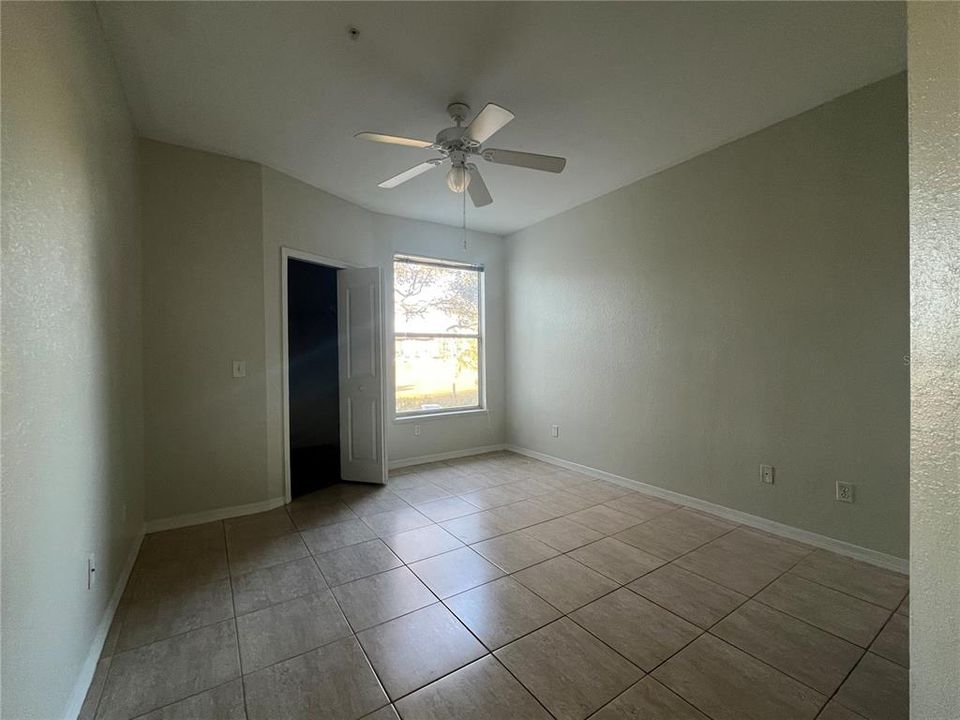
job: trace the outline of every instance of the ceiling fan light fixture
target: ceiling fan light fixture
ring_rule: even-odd
[[[465,167],[461,165],[455,165],[450,168],[445,179],[450,190],[456,193],[461,194],[465,192],[470,184],[471,176]]]

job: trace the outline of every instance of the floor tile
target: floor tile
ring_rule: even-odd
[[[237,679],[227,683],[138,717],[136,720],[196,720],[200,719],[233,720],[246,720],[242,681]]]
[[[559,556],[515,573],[513,577],[562,612],[567,613],[592,601],[605,594],[617,589],[617,583],[577,562],[565,556]]]
[[[810,720],[826,701],[826,697],[717,638],[705,633],[653,672],[653,677],[715,720],[743,720],[747,718],[786,720]]]
[[[783,573],[783,569],[759,560],[747,562],[734,551],[710,543],[687,554],[675,561],[677,566],[747,595],[754,595]]]
[[[117,653],[233,617],[234,611],[229,579],[224,579],[211,583],[188,587],[161,588],[155,593],[144,594],[126,609],[123,624],[117,645]]]
[[[908,587],[908,580],[905,576],[823,550],[817,550],[799,563],[791,572],[800,576],[892,610],[896,609],[907,593]]]
[[[350,499],[345,498],[344,503],[355,513],[362,518],[373,515],[391,511],[406,509],[410,507],[409,503],[393,492],[384,488],[375,492],[368,492]]]
[[[137,561],[145,564],[180,559],[210,552],[226,551],[223,522],[219,521],[148,534],[145,537]]]
[[[747,596],[686,571],[670,563],[644,576],[627,586],[632,590],[702,628],[707,629],[747,600]]]
[[[441,526],[464,543],[471,544],[510,532],[511,528],[505,521],[488,511],[484,511],[441,522]]]
[[[404,563],[411,563],[453,550],[464,546],[461,542],[441,527],[436,524],[393,535],[386,536],[382,539]]]
[[[641,521],[646,521],[664,513],[678,509],[680,506],[673,503],[640,493],[635,493],[605,502],[606,505],[615,509],[635,516]]]
[[[97,716],[98,720],[121,720],[145,713],[222,684],[240,676],[234,620],[231,619],[113,656]]]
[[[834,700],[831,700],[817,716],[816,720],[865,720],[861,715],[843,706]]]
[[[446,599],[445,603],[470,630],[492,651],[559,618],[561,614],[555,608],[510,577],[504,577]]]
[[[603,503],[615,500],[627,495],[633,494],[633,491],[615,484],[600,480],[598,480],[569,487],[569,491],[589,499],[596,503]]]
[[[262,538],[261,537],[243,538],[228,541],[228,553],[231,575],[240,575],[264,567],[284,563],[307,556],[309,552],[297,533]]]
[[[301,537],[311,552],[315,555],[373,539],[377,536],[360,518],[343,522],[305,530],[301,531]]]
[[[524,529],[522,532],[562,552],[567,552],[583,545],[593,542],[602,538],[602,534],[566,518],[561,517]]]
[[[400,720],[399,716],[392,705],[388,705],[368,715],[363,716],[362,720]]]
[[[363,519],[377,535],[381,537],[394,534],[421,527],[431,525],[432,521],[412,507],[387,511],[364,517]]]
[[[99,660],[89,687],[78,715],[77,720],[93,720],[97,711],[111,661],[110,656]]]
[[[564,490],[559,490],[550,494],[532,497],[530,501],[558,515],[564,515],[590,507],[596,504],[594,501]]]
[[[739,527],[712,542],[711,546],[727,550],[745,563],[760,560],[783,571],[787,570],[812,552],[814,548],[752,529]]]
[[[432,483],[427,483],[413,487],[395,489],[393,492],[407,502],[414,505],[428,502],[434,500],[451,496],[453,494],[446,489]]]
[[[331,587],[339,585],[400,566],[402,562],[379,538],[317,555],[316,560],[326,581]]]
[[[658,518],[654,518],[623,531],[614,535],[616,539],[634,546],[640,549],[669,561],[695,549],[704,543],[700,538],[686,534],[680,531],[663,526],[658,523]]]
[[[248,720],[315,720],[319,718],[336,718],[344,720],[356,720],[387,704],[388,700],[356,638],[350,637],[256,672],[244,678]]]
[[[664,560],[613,538],[608,537],[568,552],[569,556],[621,584],[628,583],[664,564]]]
[[[639,519],[634,516],[603,505],[598,505],[566,515],[567,518],[605,535],[612,535],[640,523]]]
[[[870,648],[872,652],[909,669],[909,617],[898,613],[892,616]]]
[[[648,676],[638,682],[594,715],[590,716],[590,720],[710,720],[706,716],[650,676]]]
[[[399,568],[336,587],[333,591],[354,631],[359,631],[436,602],[436,598],[410,570],[405,567]]]
[[[506,720],[551,720],[550,716],[520,683],[492,656],[486,656],[398,701],[397,706],[404,720]]]
[[[909,716],[909,670],[895,663],[868,652],[864,656],[836,694],[835,700],[846,707],[855,711],[868,720],[906,720]]]
[[[502,571],[470,548],[464,547],[453,551],[411,564],[410,568],[436,595],[442,599],[469,589],[503,575]]]
[[[237,625],[242,667],[245,674],[313,649],[350,635],[351,631],[330,591],[326,590],[319,593],[301,597],[237,617]]]
[[[416,505],[416,509],[433,521],[439,523],[444,521],[478,512],[476,507],[458,497],[448,497]]]
[[[749,601],[713,627],[711,633],[790,676],[828,696],[832,695],[864,652],[859,647],[785,614],[754,601]]]
[[[475,474],[467,476],[461,475],[441,479],[437,479],[433,481],[437,485],[453,493],[467,493],[489,487],[495,486],[501,482],[498,478],[492,477],[482,474]],[[475,510],[477,506],[471,505]]]
[[[572,619],[645,671],[651,670],[693,640],[703,632],[700,628],[665,610],[624,587],[581,608],[570,615]]]
[[[146,563],[137,562],[132,573],[124,600],[133,600],[146,595],[156,593],[159,588],[170,590],[177,588],[188,588],[217,581],[229,577],[229,570],[226,551],[217,550],[196,553],[173,560],[165,560]]]
[[[507,527],[512,531],[518,530],[556,518],[554,513],[534,503],[530,499],[495,508],[489,511],[492,515],[496,517]]]
[[[482,541],[471,546],[476,551],[508,573],[512,573],[558,555],[559,551],[521,532],[514,532]]]
[[[351,509],[341,502],[330,503],[308,504],[298,506],[290,505],[289,514],[296,527],[301,530],[316,527],[335,524],[357,519],[357,515]]]
[[[238,615],[243,614],[302,596],[322,591],[327,587],[313,559],[308,557],[287,563],[268,567],[232,578],[233,601]]]
[[[889,615],[888,610],[800,577],[788,572],[755,596],[757,600],[827,631],[862,647],[867,647],[877,635]]]
[[[909,613],[910,598],[909,593],[903,600],[897,610],[898,613],[903,614],[909,616],[910,612]]]
[[[529,493],[509,485],[498,485],[459,495],[462,499],[482,510],[490,509],[529,498]]]
[[[486,654],[486,649],[457,619],[445,606],[437,603],[361,632],[358,638],[389,696],[394,700],[414,691]]]
[[[567,618],[562,618],[498,650],[495,655],[546,708],[559,720],[582,720],[611,700],[641,677],[641,671],[594,637]]]
[[[223,520],[226,537],[230,539],[257,537],[266,537],[287,534],[296,530],[285,508],[281,507],[270,511]]]

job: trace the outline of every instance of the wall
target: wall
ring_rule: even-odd
[[[508,438],[511,443],[904,558],[908,543],[908,402],[907,127],[904,77],[897,75],[590,202],[508,237]],[[839,504],[833,500],[836,479],[857,483],[856,504]],[[758,463],[776,465],[776,484],[758,483]],[[560,425],[560,439],[550,438],[550,424]]]
[[[271,496],[283,495],[283,442],[281,288],[281,247],[309,252],[352,265],[363,266],[380,265],[384,270],[384,293],[388,300],[385,321],[388,337],[392,337],[392,254],[406,253],[483,263],[486,269],[487,413],[422,420],[422,436],[413,436],[413,424],[393,421],[392,341],[386,344],[387,370],[388,453],[391,461],[499,444],[504,441],[505,403],[504,333],[504,265],[503,240],[497,236],[469,231],[466,252],[463,248],[463,232],[451,227],[375,214],[266,167],[263,171],[263,252],[267,374],[268,473]]]
[[[387,421],[390,461],[504,442],[503,250],[501,237],[469,232],[468,252],[462,249],[462,232],[450,227],[377,215],[270,169],[252,163],[144,139],[141,143],[144,205],[144,373],[146,417],[147,519],[158,520],[277,500],[284,496],[281,295],[281,247],[286,246],[357,266],[383,266],[386,297],[392,297],[390,265],[394,252],[409,252],[482,262],[487,266],[487,369],[489,413],[424,421],[422,436],[414,437],[412,425]],[[232,359],[246,360],[246,378],[234,380],[230,370]],[[388,362],[388,417],[392,419],[392,364]],[[393,325],[387,312],[387,331]]]
[[[105,46],[93,5],[86,3],[2,3],[2,16],[2,385],[2,681],[0,715],[5,718],[56,718],[79,709],[108,626],[116,591],[139,544],[143,520],[140,253],[135,139],[115,70]],[[95,588],[86,590],[86,554],[98,557]]]
[[[252,163],[149,141],[142,141],[144,380],[147,492],[147,519],[159,519],[266,500],[266,442],[262,292],[260,167]],[[232,377],[232,360],[246,360],[246,378]]]
[[[911,613],[910,637],[911,717],[938,720],[960,719],[960,431],[960,213],[960,3],[911,3],[908,8],[908,35],[910,103],[911,401]]]

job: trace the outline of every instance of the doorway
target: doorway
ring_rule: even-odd
[[[388,475],[385,438],[382,282],[380,267],[351,267],[339,261],[288,248],[281,248],[282,354],[284,422],[284,466],[286,502],[339,481],[384,484]]]
[[[290,485],[293,498],[340,481],[340,454],[338,351],[337,269],[323,265],[287,257],[288,356]]]

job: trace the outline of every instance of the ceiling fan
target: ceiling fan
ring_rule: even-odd
[[[469,105],[455,101],[446,108],[455,125],[440,131],[433,142],[417,139],[371,132],[359,132],[355,137],[371,141],[439,151],[441,157],[423,162],[380,183],[379,188],[391,189],[443,164],[446,160],[450,160],[451,166],[446,178],[448,187],[455,193],[467,192],[476,208],[489,205],[493,200],[476,165],[469,160],[476,155],[489,162],[555,173],[559,173],[565,168],[566,158],[517,151],[481,147],[487,140],[515,118],[514,113],[490,102],[464,128],[464,122],[470,111]]]

